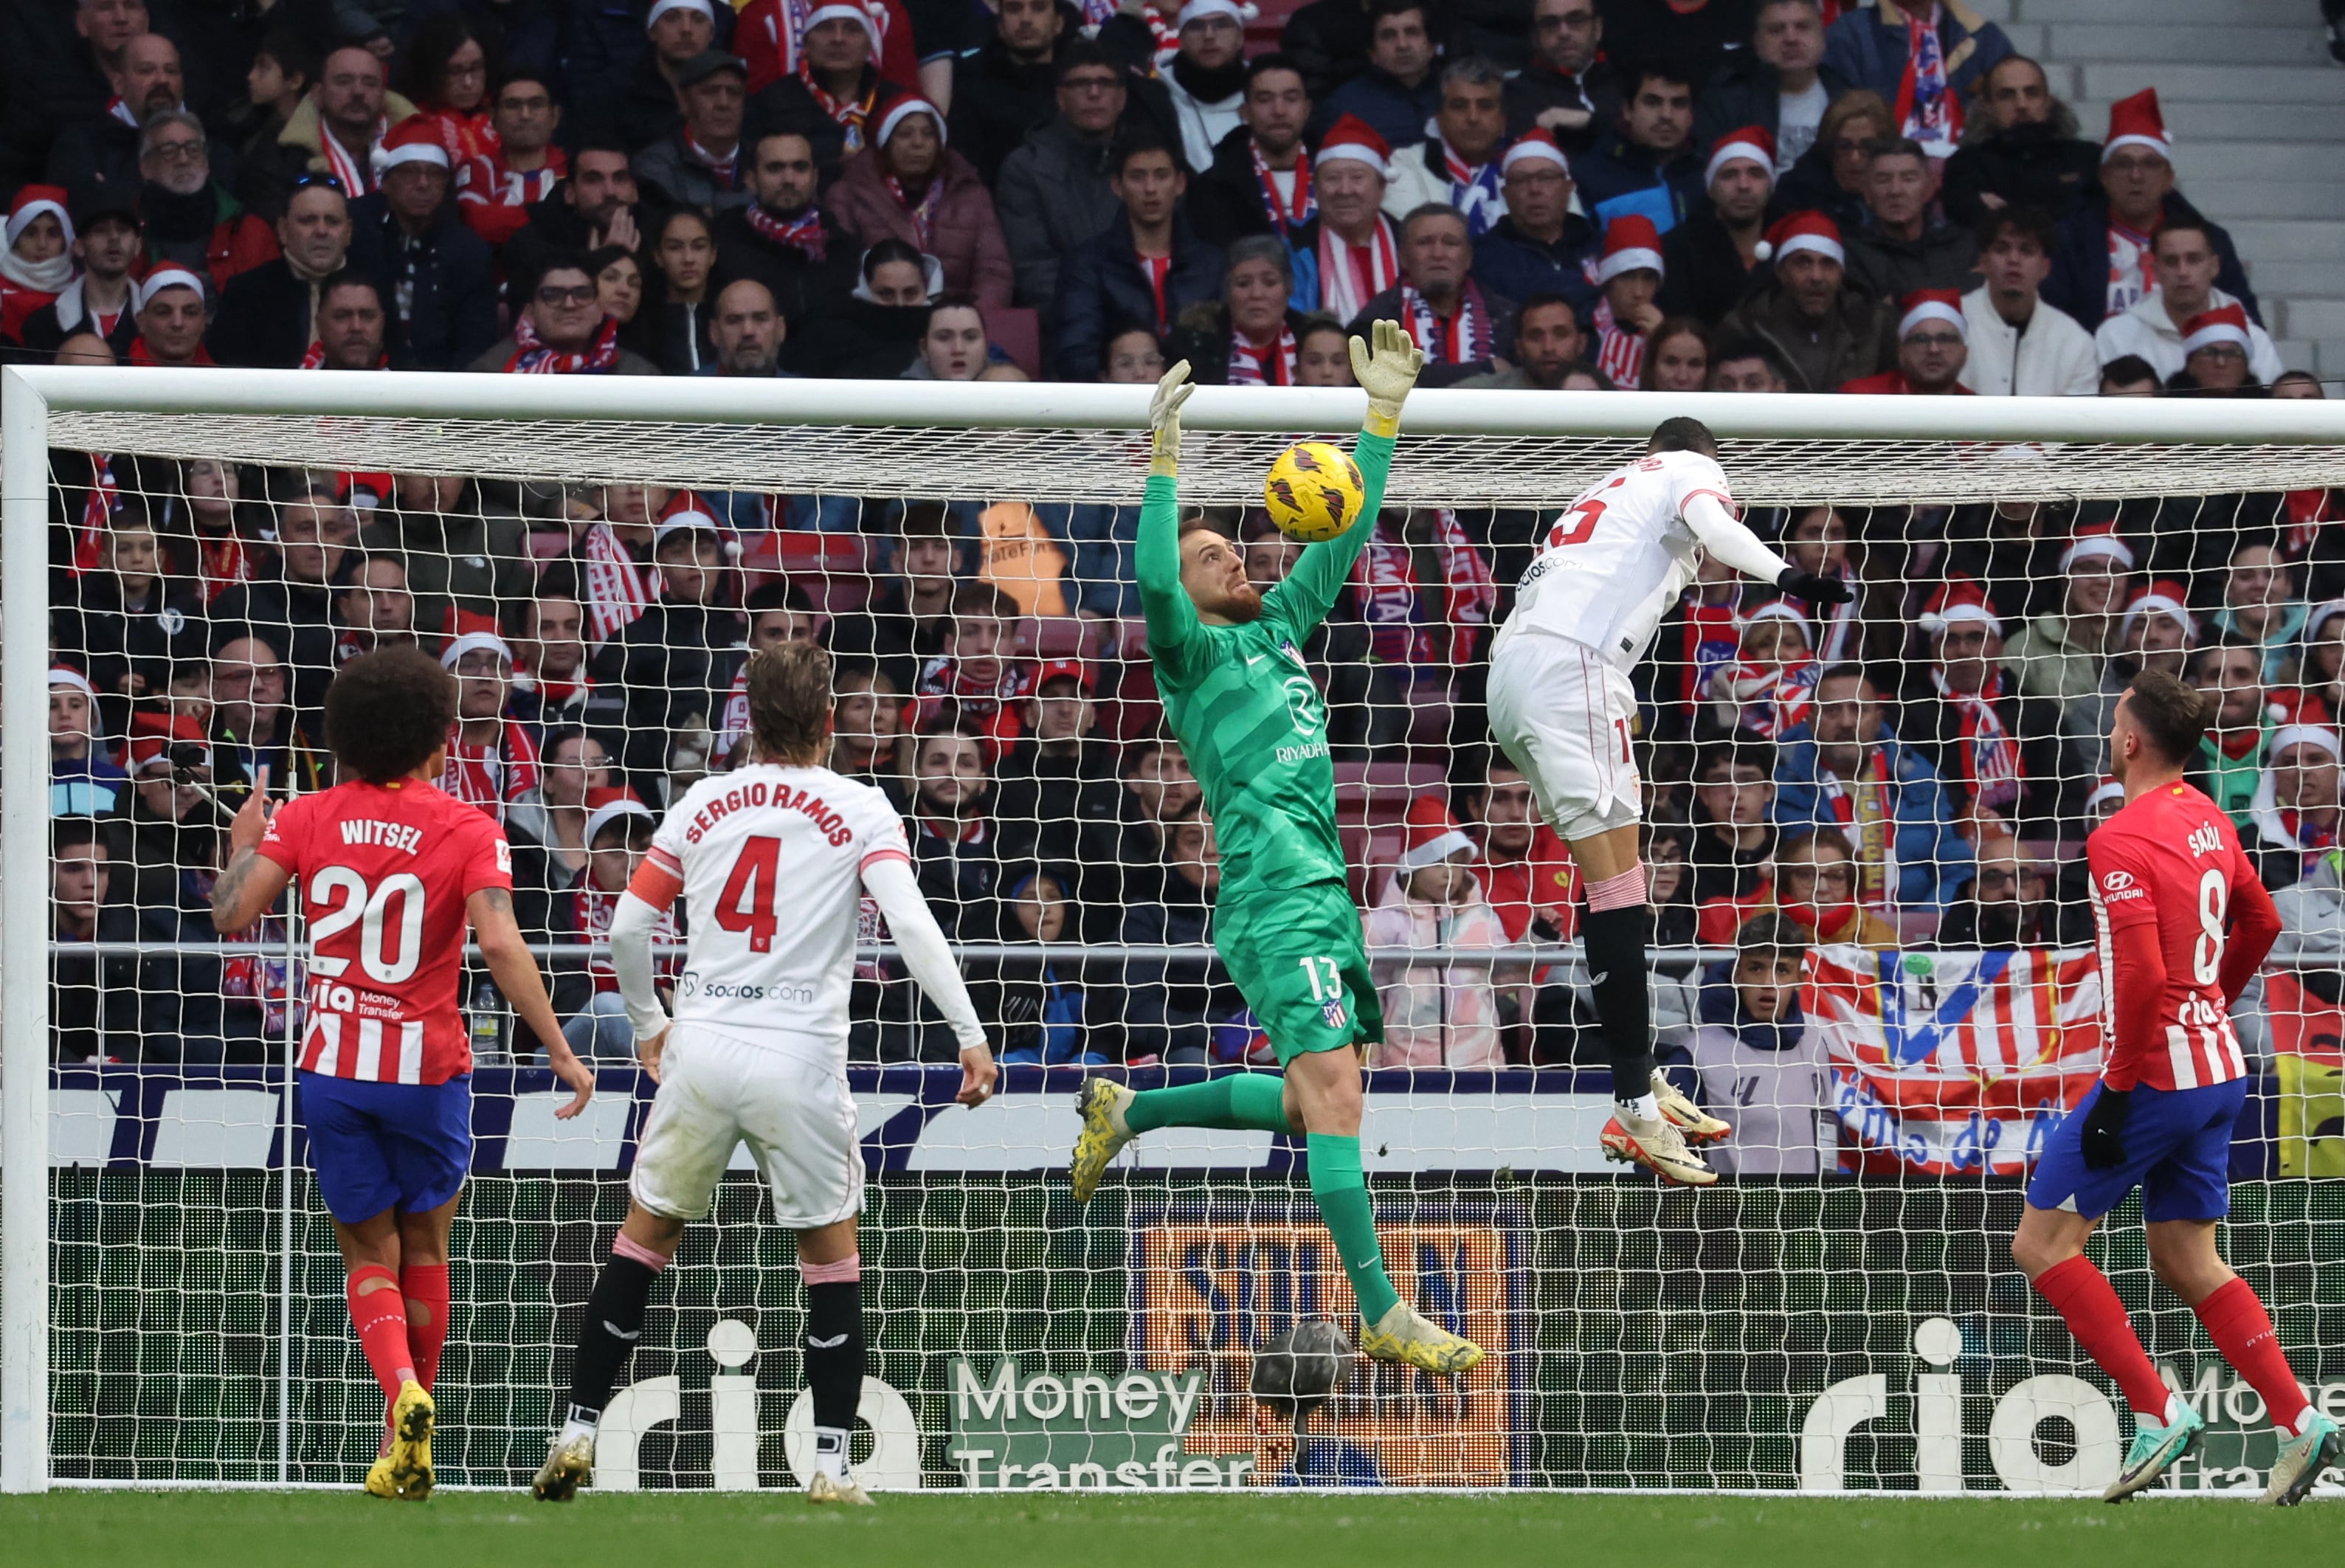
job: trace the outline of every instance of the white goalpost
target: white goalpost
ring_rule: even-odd
[[[297,504],[340,518],[321,545],[323,619],[285,624],[289,712],[370,632],[334,604],[343,556],[401,562],[396,593],[473,620],[461,583],[499,584],[486,614],[508,644],[536,636],[533,596],[575,599],[593,618],[586,535],[644,529],[632,611],[668,602],[649,533],[661,507],[697,494],[729,551],[726,615],[746,586],[787,583],[825,638],[874,606],[904,570],[903,517],[916,504],[948,505],[964,576],[1004,594],[1005,669],[980,691],[990,652],[916,642],[858,647],[874,704],[898,662],[902,727],[974,713],[991,803],[1038,711],[1031,677],[1080,665],[1104,770],[1082,816],[985,815],[990,873],[940,883],[971,974],[1038,1056],[1006,1077],[1000,1105],[952,1107],[883,932],[864,947],[853,1074],[872,1199],[865,1239],[875,1352],[858,1461],[880,1485],[1227,1488],[1290,1471],[1304,1483],[2067,1492],[2096,1486],[2118,1420],[2108,1384],[2017,1290],[2004,1249],[2034,1141],[2091,1080],[2097,971],[2052,912],[2011,942],[1940,942],[1964,875],[2007,854],[2045,908],[2091,820],[2090,737],[2009,657],[2042,708],[2007,809],[1933,752],[1946,805],[1939,864],[1880,860],[1890,885],[1860,891],[1867,818],[1820,819],[1883,935],[1806,951],[1812,1103],[1771,1106],[1770,1155],[1698,1194],[1608,1171],[1595,1144],[1609,1096],[1573,1044],[1579,972],[1560,883],[1521,932],[1405,937],[1411,801],[1436,795],[1480,839],[1495,822],[1477,674],[1510,562],[1557,509],[1642,444],[1662,419],[1703,420],[1745,515],[1839,517],[1855,562],[1871,550],[1860,618],[1839,629],[1801,620],[1805,662],[1736,686],[1759,596],[1673,621],[1655,650],[1644,758],[1686,861],[1683,926],[1656,948],[1665,1056],[1717,1094],[1701,1054],[1741,920],[1822,901],[1782,791],[1769,781],[1763,844],[1707,805],[1701,776],[1723,728],[1788,758],[1812,717],[1820,673],[1836,662],[1926,696],[1936,631],[1921,628],[1933,590],[1960,562],[2025,561],[2025,618],[2072,612],[2048,561],[2091,519],[2127,544],[2122,584],[2196,611],[2194,642],[2258,608],[2231,597],[2238,553],[2274,539],[2272,569],[2304,615],[2256,645],[2281,726],[2337,727],[2326,658],[2324,510],[2285,499],[2345,488],[2345,402],[1427,392],[1411,397],[1386,497],[1385,550],[1328,649],[1309,651],[1347,728],[1338,748],[1339,814],[1375,959],[1433,1041],[1431,1059],[1370,1063],[1367,1170],[1396,1284],[1494,1338],[1487,1370],[1459,1391],[1365,1371],[1298,1433],[1247,1399],[1248,1355],[1298,1319],[1349,1310],[1348,1288],[1325,1255],[1298,1141],[1214,1133],[1143,1140],[1089,1210],[1065,1194],[1074,1091],[1087,1071],[1127,1069],[1151,1082],[1252,1058],[1242,1014],[1212,974],[1210,830],[1160,762],[1133,599],[1118,609],[1146,468],[1147,386],[11,367],[0,372],[0,1492],[58,1484],[352,1484],[371,1454],[371,1384],[354,1361],[321,1208],[304,1169],[284,1042],[299,1036],[299,942],[224,947],[187,925],[199,837],[141,802],[133,765],[96,901],[138,917],[60,939],[52,812],[51,671],[90,652],[58,645],[56,585],[113,571],[104,518],[128,513],[170,546],[234,544],[236,581],[176,568],[152,592],[208,612],[265,579]],[[578,1124],[553,1118],[492,989],[470,993],[482,1144],[455,1245],[461,1282],[442,1420],[461,1435],[442,1459],[455,1485],[522,1485],[541,1453],[589,1268],[624,1209],[624,1175],[651,1087],[607,1050],[603,1091]],[[744,1164],[687,1246],[630,1376],[604,1484],[746,1490],[784,1483],[802,1436],[794,1277]],[[2325,1409],[2345,1410],[2345,1141],[2319,1129],[2344,1064],[2305,1043],[2344,1012],[2288,977],[2259,993],[2260,1121],[2241,1126],[2238,1257]],[[728,644],[685,649],[699,685],[653,692],[598,675],[605,708],[526,723],[529,783],[492,741],[481,804],[533,832],[556,813],[551,747],[606,751],[654,813],[669,778],[720,765]],[[1365,400],[1355,390],[1201,388],[1183,412],[1183,508],[1258,506],[1263,474],[1286,444],[1348,437]],[[2111,1268],[2155,1357],[2227,1420],[2179,1485],[2219,1491],[2269,1461],[2227,1372],[2148,1279],[2137,1206],[2110,1230]],[[533,942],[592,1014],[604,950],[594,926],[594,843],[562,849]],[[446,526],[522,542],[510,559],[401,532],[398,475],[448,481]],[[915,816],[929,808],[909,738],[875,747]],[[1450,997],[1489,1011],[1489,1054],[1454,1057]],[[2141,656],[2123,606],[2104,606],[2096,660]],[[201,647],[150,656],[176,678],[226,647],[221,618]],[[97,684],[92,725],[121,723],[129,688]],[[1020,574],[1030,555],[1064,566],[1064,593]]]

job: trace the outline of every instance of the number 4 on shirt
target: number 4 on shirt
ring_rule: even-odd
[[[770,952],[778,924],[777,862],[782,841],[776,836],[761,835],[746,838],[718,900],[714,918],[717,926],[725,931],[747,933],[750,951],[760,953]]]

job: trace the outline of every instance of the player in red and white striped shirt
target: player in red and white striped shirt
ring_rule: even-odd
[[[326,735],[345,783],[270,809],[264,778],[232,821],[229,859],[212,892],[213,924],[225,935],[246,931],[299,878],[310,920],[306,1027],[299,1063],[299,1104],[318,1179],[349,1268],[348,1298],[361,1343],[388,1398],[388,1437],[366,1485],[377,1496],[421,1499],[431,1490],[432,1385],[449,1323],[449,1233],[470,1159],[470,1050],[457,991],[468,923],[495,982],[550,1052],[555,1074],[575,1093],[557,1116],[576,1116],[594,1092],[594,1080],[565,1043],[511,907],[511,849],[493,820],[437,789],[456,706],[456,682],[421,650],[404,645],[365,654],[343,667],[325,696]]]
[[[2060,1312],[2079,1342],[2121,1388],[2136,1418],[2132,1446],[2104,1497],[2117,1502],[2152,1484],[2190,1447],[2205,1419],[2158,1377],[2110,1283],[2083,1251],[2091,1232],[2138,1185],[2152,1269],[2194,1311],[2224,1357],[2257,1390],[2279,1430],[2279,1448],[2265,1502],[2296,1503],[2344,1447],[2338,1422],[2309,1403],[2255,1290],[2221,1259],[2217,1225],[2227,1214],[2230,1135],[2246,1101],[2247,1070],[2228,1012],[2278,937],[2281,922],[2223,810],[2183,779],[2205,730],[2206,701],[2170,675],[2150,669],[2136,677],[2116,708],[2110,740],[2111,768],[2127,800],[2087,840],[2110,1045],[2103,1078],[2052,1135],[2032,1178],[2012,1254],[2039,1293]]]

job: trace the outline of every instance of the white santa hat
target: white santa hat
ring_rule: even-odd
[[[1921,325],[1931,321],[1949,322],[1966,339],[1967,322],[1962,309],[1960,291],[1950,290],[1920,290],[1909,293],[1900,301],[1903,311],[1898,327],[1898,335],[1901,341]]]
[[[585,823],[582,840],[590,850],[604,828],[620,818],[636,816],[653,820],[656,815],[641,801],[631,797],[624,796],[606,802],[591,812]]]
[[[2298,723],[2280,726],[2273,732],[2265,752],[2266,757],[2275,759],[2292,747],[2308,745],[2324,750],[2333,760],[2345,754],[2336,731],[2330,727]]]
[[[466,654],[476,651],[492,651],[509,667],[516,661],[513,650],[501,636],[490,632],[474,631],[465,633],[452,639],[441,654],[440,660],[443,667],[452,671]]]
[[[2115,560],[2129,570],[2136,565],[2136,555],[2131,548],[2117,533],[2114,522],[2083,525],[2077,529],[2073,541],[2062,554],[2059,564],[2064,574],[2072,570],[2078,562],[2092,559]]]
[[[678,10],[689,10],[698,13],[714,24],[716,17],[711,0],[655,0],[647,15],[645,24],[647,32],[666,15]]]
[[[1741,618],[1741,625],[1746,627],[1766,619],[1782,619],[1794,624],[1805,634],[1810,633],[1810,624],[1806,616],[1784,600],[1777,599],[1761,604]]]
[[[47,686],[52,688],[62,687],[80,691],[94,703],[98,696],[92,683],[78,671],[64,667],[54,667],[48,672]]]
[[[20,188],[11,205],[5,224],[5,248],[11,249],[34,220],[46,212],[58,220],[68,248],[76,241],[76,234],[67,207],[68,194],[63,188],[43,184],[32,184]]]
[[[832,3],[817,6],[807,16],[806,26],[809,32],[815,25],[831,20],[854,20],[862,27],[869,39],[873,53],[877,56],[882,46],[878,25],[868,11],[861,5]]]
[[[945,116],[932,102],[915,94],[899,98],[882,116],[874,142],[884,147],[904,118],[915,114],[927,114],[935,125],[940,144],[949,143]]]
[[[1777,153],[1774,137],[1762,127],[1752,125],[1728,132],[1716,141],[1705,169],[1704,187],[1715,181],[1726,165],[1738,159],[1754,161],[1773,179]]]
[[[1665,270],[1659,231],[1651,219],[1640,214],[1628,214],[1611,219],[1605,228],[1602,254],[1596,279],[1600,286],[1627,272],[1646,269],[1660,274]]]
[[[708,532],[722,538],[724,531],[717,519],[710,513],[696,508],[685,507],[671,513],[660,522],[655,529],[653,541],[655,552],[675,535],[690,531]]]
[[[2105,802],[2113,800],[2122,803],[2124,797],[2124,786],[2113,779],[2105,778],[2091,793],[2086,803],[2088,810],[2096,809]]]
[[[1569,166],[1567,157],[1551,132],[1543,127],[1536,127],[1518,138],[1508,148],[1501,160],[1502,172],[1509,171],[1518,161],[1536,160],[1550,162],[1569,175]]]
[[[1211,16],[1226,16],[1242,27],[1254,19],[1259,14],[1258,9],[1251,4],[1239,4],[1237,0],[1189,0],[1179,10],[1175,23],[1176,32],[1195,21]]]
[[[2184,628],[2186,640],[2195,640],[2198,630],[2196,619],[2187,608],[2183,588],[2175,582],[2160,579],[2146,585],[2130,598],[2120,621],[2120,636],[2128,636],[2135,622],[2143,615],[2153,612],[2162,614],[2177,621]]]
[[[1934,637],[1943,635],[1951,626],[1968,623],[1985,626],[1996,637],[2004,635],[2002,623],[1985,599],[1983,588],[1975,582],[1963,581],[1942,585],[1928,601],[1917,623],[1926,634]]]
[[[182,267],[166,266],[150,272],[135,290],[134,313],[143,312],[159,293],[174,288],[192,289],[201,298],[205,293],[203,282],[195,273]]]
[[[2101,162],[2106,163],[2121,147],[2137,146],[2147,148],[2170,161],[2172,155],[2172,142],[2167,131],[2156,88],[2147,88],[2111,105],[2108,135],[2105,141]]]

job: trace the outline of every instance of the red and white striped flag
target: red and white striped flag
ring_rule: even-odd
[[[582,543],[587,598],[586,628],[590,641],[599,647],[638,617],[658,592],[605,522],[590,525]]]

